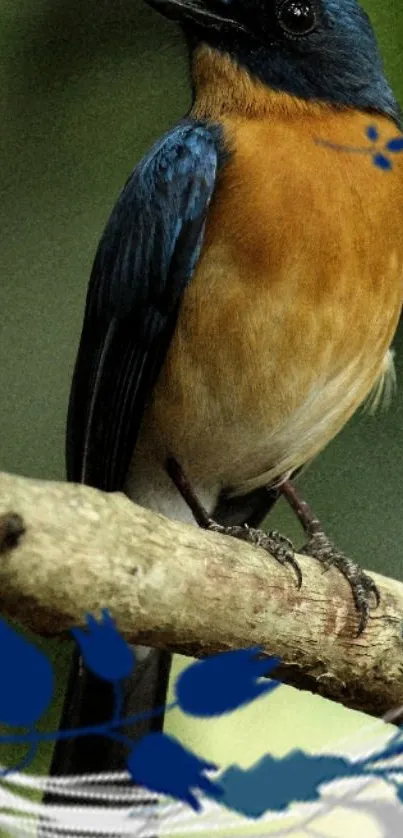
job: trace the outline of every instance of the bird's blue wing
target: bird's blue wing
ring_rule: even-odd
[[[89,484],[108,491],[122,490],[135,445],[145,406],[163,363],[175,326],[184,289],[191,278],[200,253],[207,211],[213,192],[222,155],[219,127],[186,120],[163,137],[133,171],[121,193],[107,225],[97,251],[88,290],[83,328],[74,374],[69,406],[67,430],[67,475],[69,480]]]

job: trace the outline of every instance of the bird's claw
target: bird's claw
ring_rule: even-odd
[[[379,607],[380,595],[378,588],[372,578],[367,575],[357,564],[336,549],[324,533],[320,531],[311,536],[300,552],[316,559],[324,565],[326,571],[335,566],[349,583],[359,617],[357,637],[361,635],[367,625],[369,617],[371,595],[375,600],[375,607]]]
[[[297,584],[299,589],[302,584],[302,572],[300,566],[295,557],[295,553],[293,545],[291,541],[280,533],[276,531],[265,532],[261,530],[249,527],[248,525],[236,526],[223,526],[218,524],[211,519],[207,528],[211,531],[231,536],[244,541],[257,547],[261,547],[269,553],[282,565],[291,565],[297,577]]]

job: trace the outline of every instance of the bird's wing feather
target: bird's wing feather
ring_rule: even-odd
[[[214,190],[220,158],[220,136],[218,128],[187,119],[163,137],[133,171],[121,193],[107,225],[97,251],[88,290],[83,328],[73,379],[68,414],[66,455],[68,480],[89,484],[108,491],[122,490],[146,404],[162,365],[173,333],[183,292],[193,273],[202,245],[207,210]]]

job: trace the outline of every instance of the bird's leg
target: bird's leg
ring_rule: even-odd
[[[379,591],[374,581],[354,562],[337,549],[327,537],[320,522],[306,502],[301,499],[294,486],[290,481],[285,481],[281,487],[281,491],[298,518],[308,538],[307,544],[298,552],[311,556],[321,562],[327,571],[331,566],[336,567],[349,583],[359,616],[358,637],[364,630],[368,621],[371,596],[375,598],[376,608],[380,601]]]
[[[179,463],[173,458],[168,458],[165,464],[165,468],[169,476],[185,502],[191,511],[199,527],[209,530],[212,520],[197,497],[188,479]]]
[[[302,583],[302,572],[296,559],[292,542],[280,533],[276,531],[265,532],[245,525],[237,526],[224,526],[216,522],[210,517],[197,497],[188,479],[180,465],[174,458],[169,458],[166,462],[165,467],[168,474],[192,513],[198,525],[203,529],[231,536],[264,549],[268,552],[282,565],[291,564],[297,577],[298,588]]]

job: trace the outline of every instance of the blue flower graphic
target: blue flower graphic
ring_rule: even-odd
[[[366,134],[369,139],[374,142],[378,140],[379,138],[379,132],[376,126],[374,125],[368,125],[366,129]]]
[[[403,151],[403,135],[395,138],[389,141],[386,145],[386,149],[392,152],[392,153],[401,152]]]
[[[365,130],[365,134],[372,144],[372,146],[358,147],[338,144],[330,141],[316,138],[315,143],[338,151],[362,154],[367,155],[371,155],[372,161],[378,168],[384,171],[389,171],[393,169],[393,163],[388,155],[403,152],[403,133],[387,141],[383,146],[379,146],[380,136],[380,131],[376,125],[370,123]]]
[[[0,618],[0,657],[2,674],[0,696],[0,721],[6,725],[32,727],[49,707],[53,695],[54,685],[54,672],[48,657],[26,638],[15,630]]]
[[[395,154],[403,151],[403,135],[399,135],[386,142],[381,149],[376,145],[380,139],[380,133],[378,127],[373,124],[367,126],[365,133],[367,137],[374,145],[374,147],[369,149],[369,154],[371,152],[373,164],[384,171],[389,171],[394,167],[387,153]]]
[[[389,152],[393,154],[398,153],[403,151],[403,135],[400,135],[388,141],[387,141],[380,152],[378,147],[372,150],[372,158],[375,165],[386,171],[391,170],[393,167],[392,162],[385,152]],[[366,135],[373,143],[377,143],[380,138],[379,131],[375,125],[369,125],[366,130]]]
[[[197,756],[172,737],[162,733],[150,733],[135,743],[121,730],[179,705],[183,711],[193,716],[212,717],[228,713],[279,687],[276,681],[264,682],[261,677],[270,673],[281,663],[278,657],[261,658],[262,649],[258,647],[223,653],[192,664],[178,676],[175,686],[178,701],[123,718],[120,680],[130,674],[135,664],[134,653],[118,632],[108,611],[104,610],[99,621],[89,614],[86,629],[73,630],[88,665],[96,675],[112,682],[116,694],[115,711],[110,720],[84,728],[54,731],[37,731],[34,726],[50,704],[54,685],[53,668],[47,656],[0,618],[0,659],[3,665],[0,705],[0,722],[11,726],[26,727],[25,731],[0,734],[0,744],[27,745],[27,751],[18,764],[0,771],[0,776],[25,769],[34,758],[39,744],[89,735],[106,736],[128,747],[127,765],[133,780],[157,793],[165,794],[184,802],[197,812],[202,808],[199,791],[228,808],[250,818],[260,818],[267,810],[284,811],[295,801],[312,802],[319,799],[321,785],[335,779],[374,775],[394,787],[397,797],[403,801],[403,768],[390,761],[403,753],[403,734],[400,729],[384,747],[354,762],[339,756],[314,756],[295,750],[281,759],[267,754],[247,771],[235,764],[212,781],[205,773],[220,767]]]
[[[381,153],[373,154],[373,161],[375,165],[384,170],[388,170],[392,169],[392,164],[388,157]]]
[[[219,781],[223,789],[221,804],[249,818],[259,818],[268,811],[284,811],[295,802],[313,802],[320,799],[320,786],[337,779],[360,775],[355,766],[343,757],[310,755],[300,750],[294,750],[282,758],[277,758],[267,754],[248,769],[233,765],[220,775]]]
[[[97,676],[107,681],[116,682],[130,675],[135,667],[135,656],[133,651],[118,631],[113,620],[108,611],[104,609],[99,623],[92,614],[86,615],[87,629],[75,628],[71,631],[80,648],[86,666]]]
[[[256,681],[279,665],[280,659],[276,657],[260,659],[256,657],[263,650],[259,647],[222,653],[194,663],[185,669],[178,677],[175,684],[175,690],[178,702],[183,711],[192,716],[205,717],[218,716],[232,711],[251,702],[257,698],[274,690],[280,684],[276,681]]]
[[[202,759],[186,749],[174,738],[163,733],[152,733],[144,736],[130,754],[128,758],[128,768],[135,782],[153,791],[168,795],[187,803],[196,811],[200,811],[201,805],[192,790],[198,788],[217,800],[222,794],[222,788],[204,775],[204,771],[217,770],[217,766]]]

